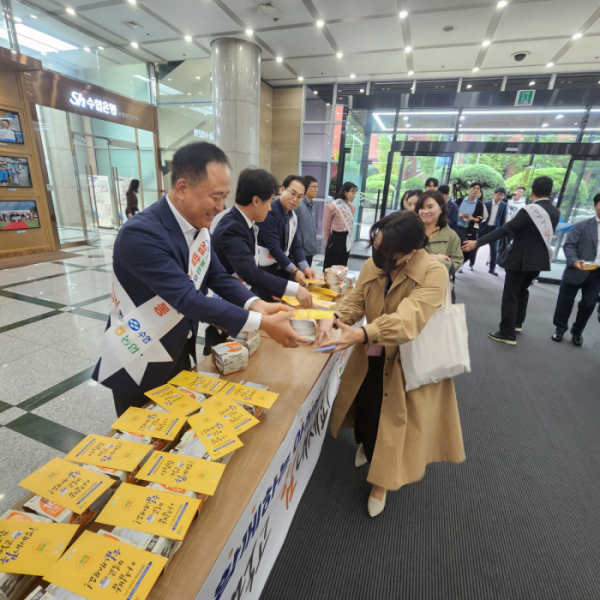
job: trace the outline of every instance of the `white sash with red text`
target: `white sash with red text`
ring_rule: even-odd
[[[339,199],[334,202],[335,208],[342,219],[346,230],[348,234],[346,238],[346,247],[347,253],[351,251],[353,243],[353,235],[354,223],[353,216],[351,210],[347,204],[340,199]]]
[[[178,324],[185,317],[157,295],[137,308],[113,272],[113,287],[111,301],[111,327],[105,331],[102,341],[101,358],[98,381],[102,382],[122,368],[126,370],[139,386],[149,362],[169,362],[173,360],[159,340]],[[211,254],[209,229],[202,229],[191,246],[188,273],[198,291],[209,268]]]
[[[257,247],[258,257],[258,262],[259,266],[265,267],[273,265],[276,261],[269,252],[267,248],[260,246]],[[298,219],[296,214],[292,211],[292,216],[290,222],[288,241],[286,250],[284,251],[285,255],[289,257],[289,254],[292,243],[298,227]]]
[[[550,261],[552,261],[554,257],[554,252],[551,246],[552,239],[554,231],[553,231],[551,219],[547,211],[535,204],[531,204],[524,207],[524,209],[529,215],[531,219],[537,228],[545,243],[549,254]]]

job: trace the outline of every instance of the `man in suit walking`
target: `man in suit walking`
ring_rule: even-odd
[[[568,235],[563,248],[567,261],[567,266],[564,271],[554,315],[554,323],[556,330],[551,339],[556,342],[561,342],[566,331],[577,293],[581,290],[582,296],[578,306],[577,317],[571,329],[573,344],[580,347],[583,343],[583,331],[596,305],[600,291],[600,246],[598,242],[600,235],[600,193],[594,197],[594,205],[596,216],[575,224]],[[590,270],[584,269],[584,262],[593,263]]]
[[[301,308],[309,308],[313,305],[311,293],[298,283],[275,276],[258,266],[257,241],[257,223],[262,223],[271,209],[271,204],[278,187],[274,176],[263,169],[247,168],[240,173],[236,191],[235,206],[221,219],[212,236],[214,248],[221,263],[227,272],[240,280],[255,294],[265,301],[272,302],[274,297],[279,298],[286,296],[296,297],[300,303]]]
[[[455,202],[450,199],[450,187],[447,185],[441,185],[438,189],[439,192],[442,193],[448,209],[448,223],[451,229],[456,230],[458,219],[459,211],[458,207]]]
[[[280,189],[280,198],[272,203],[271,210],[263,222],[259,225],[258,240],[258,255],[259,265],[271,274],[306,285],[306,278],[315,279],[317,274],[308,264],[301,246],[298,231],[298,218],[294,210],[302,200],[306,191],[306,184],[303,178],[297,175],[289,175],[284,181]]]
[[[478,237],[479,239],[501,227],[505,224],[507,205],[504,199],[506,192],[504,187],[499,187],[494,191],[493,200],[483,202],[489,216],[483,227],[479,230]],[[490,256],[489,273],[493,275],[498,276],[496,269],[498,251],[498,242],[494,241],[489,244],[490,248]],[[472,272],[473,270],[477,254],[477,248],[471,254],[469,268]]]
[[[553,181],[548,177],[539,177],[532,183],[532,203],[519,211],[516,216],[499,228],[476,241],[466,241],[463,245],[463,252],[467,252],[505,237],[511,233],[515,236],[507,256],[501,266],[506,270],[506,275],[502,301],[500,329],[495,333],[488,333],[492,340],[516,346],[516,331],[521,332],[526,316],[529,293],[528,288],[541,271],[550,270],[551,254],[551,240],[559,220],[560,212],[549,199],[553,186]]]
[[[232,335],[261,329],[285,347],[295,347],[301,340],[291,327],[289,307],[260,300],[224,270],[214,251],[208,230],[215,215],[222,211],[230,180],[228,160],[222,150],[212,144],[200,142],[181,147],[173,157],[172,188],[163,198],[124,224],[116,239],[113,257],[113,288],[109,321],[102,341],[101,356],[92,377],[112,390],[117,414],[121,414],[130,406],[142,407],[146,402],[145,392],[165,383],[183,369],[191,368],[191,356],[196,361],[196,339],[199,321],[214,324]],[[208,288],[221,297],[207,297]]]

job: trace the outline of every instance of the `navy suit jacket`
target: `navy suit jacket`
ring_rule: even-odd
[[[280,200],[278,199],[271,204],[271,210],[264,221],[259,224],[258,243],[261,246],[266,248],[276,261],[277,264],[265,268],[274,274],[277,270],[277,266],[283,270],[287,270],[290,264],[297,266],[306,260],[297,231],[290,248],[289,259],[284,252],[287,247],[286,226],[287,212],[282,205]]]
[[[272,301],[274,296],[281,298],[286,292],[287,280],[273,275],[257,265],[255,261],[255,236],[253,228],[249,227],[244,215],[234,206],[219,222],[212,236],[213,247],[226,271],[230,274],[235,273],[251,287],[253,292],[263,300]]]
[[[581,260],[592,262],[596,259],[598,243],[598,227],[596,217],[595,217],[576,223],[569,233],[563,247],[564,253],[567,260],[567,266],[563,274],[563,281],[574,284],[579,285],[583,283],[593,271],[583,271],[576,269],[573,265],[576,261]]]
[[[190,332],[193,343],[188,345],[191,352],[195,356],[195,342],[199,322],[213,324],[228,331],[233,336],[237,335],[247,321],[248,313],[242,306],[254,295],[225,271],[212,247],[209,269],[198,291],[189,277],[189,249],[182,231],[165,197],[161,199],[126,222],[118,234],[114,247],[113,262],[114,273],[134,304],[139,306],[157,295],[185,316],[178,324],[161,338],[160,342],[176,364],[185,350]],[[139,387],[125,369],[121,369],[101,383],[124,394],[133,394],[147,391],[165,383],[173,371],[173,363],[149,363]],[[223,298],[210,298],[205,295],[209,288]],[[92,377],[97,380],[101,358]],[[109,317],[107,328],[111,326]]]
[[[485,226],[492,226],[496,228],[502,227],[506,223],[507,205],[505,201],[501,200],[499,203],[498,210],[496,215],[496,219],[495,223],[490,223],[489,219]],[[492,212],[492,205],[493,201],[485,201],[484,204],[490,216]]]
[[[454,230],[456,230],[458,219],[459,211],[458,207],[456,203],[449,199],[447,203],[448,213],[448,222],[450,227]]]

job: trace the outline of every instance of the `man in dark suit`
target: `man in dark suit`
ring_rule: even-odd
[[[274,297],[292,296],[297,298],[302,308],[309,308],[312,304],[312,295],[300,284],[276,276],[259,267],[257,263],[257,227],[254,223],[262,223],[271,209],[271,204],[278,187],[275,177],[263,169],[249,168],[240,173],[236,192],[235,205],[219,222],[212,236],[213,245],[220,261],[227,272],[239,278],[255,294],[265,301],[272,301]]]
[[[280,198],[272,203],[271,209],[264,221],[260,223],[258,237],[259,265],[271,274],[306,285],[306,278],[313,279],[317,277],[315,271],[308,265],[297,234],[298,220],[294,210],[302,200],[306,191],[306,184],[303,178],[297,175],[289,175],[284,181],[280,189]]]
[[[479,239],[501,227],[506,223],[506,216],[507,204],[504,200],[507,191],[502,187],[499,187],[494,191],[493,200],[487,201],[483,203],[489,216],[483,227],[479,228],[478,237]],[[498,247],[498,242],[494,241],[489,244],[490,248],[490,256],[489,273],[498,277],[496,270]],[[470,255],[469,268],[472,272],[474,266],[477,254],[477,247]]]
[[[550,242],[560,217],[560,212],[549,199],[553,186],[553,181],[548,177],[539,177],[532,184],[532,199],[534,204],[521,209],[514,218],[501,227],[476,241],[468,241],[463,244],[463,252],[494,242],[510,234],[514,234],[514,240],[500,265],[505,269],[506,273],[502,302],[500,331],[488,334],[492,340],[516,346],[516,331],[521,331],[526,315],[529,293],[528,288],[541,271],[550,270],[551,251]]]
[[[142,406],[147,402],[144,392],[164,384],[182,370],[191,367],[190,356],[196,360],[195,343],[199,322],[212,323],[234,335],[262,329],[276,341],[287,347],[293,347],[301,340],[290,326],[288,308],[281,304],[263,302],[225,272],[213,250],[208,230],[215,215],[221,211],[228,192],[230,179],[227,157],[220,149],[210,143],[193,143],[179,149],[173,157],[172,188],[166,196],[125,223],[117,237],[113,257],[113,289],[110,318],[103,339],[100,359],[92,377],[112,390],[118,415],[131,406]],[[221,297],[207,297],[208,288]]]
[[[448,223],[451,228],[456,231],[457,224],[458,220],[459,210],[457,204],[450,199],[450,187],[447,185],[441,185],[438,189],[439,192],[442,193],[448,209]]]
[[[581,290],[582,296],[578,306],[577,317],[571,329],[573,343],[577,346],[583,345],[583,331],[596,305],[600,291],[600,250],[599,246],[600,214],[600,193],[594,197],[594,207],[596,211],[596,216],[575,224],[569,233],[563,247],[567,262],[563,275],[554,315],[554,323],[556,330],[552,337],[554,341],[561,342],[566,331],[577,293]],[[592,270],[584,270],[584,262],[592,263],[596,268]]]

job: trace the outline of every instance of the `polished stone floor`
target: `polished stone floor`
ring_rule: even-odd
[[[104,434],[116,419],[111,392],[90,378],[99,355],[100,342],[109,313],[114,235],[103,233],[95,245],[68,249],[78,257],[19,268],[0,270],[0,515],[27,493],[17,485],[21,479],[52,458],[64,455],[88,433]],[[323,256],[315,256],[314,265],[319,272]],[[201,347],[204,342],[201,326],[197,342]]]

